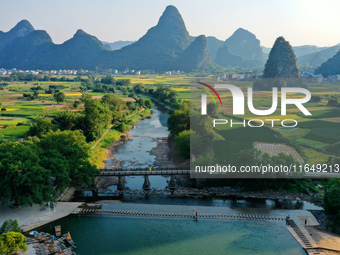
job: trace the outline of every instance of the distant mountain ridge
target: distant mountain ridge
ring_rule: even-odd
[[[154,70],[159,71],[172,70],[180,67],[186,71],[217,68],[217,65],[212,62],[207,46],[206,37],[201,37],[193,42],[189,35],[182,18],[176,7],[170,5],[166,7],[156,26],[149,29],[146,34],[137,41],[118,50],[112,51],[94,36],[92,36],[79,29],[72,38],[59,45],[53,43],[49,35],[44,31],[33,31],[25,36],[14,38],[12,42],[7,44],[5,48],[0,52],[0,67],[8,68],[33,69],[78,69],[83,68],[87,69],[104,68],[124,69],[127,68],[143,70]],[[189,68],[184,66],[184,59],[183,54],[192,58],[188,63]]]
[[[319,47],[314,45],[310,45],[294,46],[292,48],[298,60],[297,63],[300,66],[320,66],[322,63],[331,58],[340,50],[340,44],[330,47]],[[268,52],[272,49],[262,46],[261,46],[264,52]]]
[[[78,69],[82,68],[91,69],[102,68],[123,69],[127,68],[141,70],[147,70],[164,71],[178,69],[189,72],[195,70],[216,70],[220,68],[218,65],[228,68],[263,68],[268,57],[267,53],[272,49],[261,46],[259,41],[254,34],[242,28],[238,29],[224,42],[212,36],[206,36],[193,37],[189,35],[182,17],[176,7],[170,5],[166,7],[157,24],[148,30],[145,35],[135,42],[131,41],[120,41],[112,43],[101,42],[94,36],[88,34],[82,30],[78,30],[72,38],[59,45],[53,43],[51,38],[46,31],[37,30],[26,20],[22,20],[8,32],[0,32],[0,68],[41,69]],[[334,56],[340,49],[340,44],[332,47],[319,47],[311,45],[293,46],[293,50],[298,59],[298,66],[319,66]]]
[[[104,46],[108,46],[109,48],[107,49],[114,50],[118,50],[124,47],[136,42],[137,41],[124,41],[120,40],[120,41],[113,42],[111,43],[102,41],[102,43]]]
[[[305,55],[302,56],[298,58],[298,65],[304,65],[302,66],[308,65],[319,66],[326,61],[334,56],[340,49],[340,45],[336,45],[332,47],[325,47],[321,50],[317,52]]]

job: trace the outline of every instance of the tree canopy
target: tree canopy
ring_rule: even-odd
[[[49,132],[41,138],[33,141],[19,142],[4,142],[0,144],[0,198],[3,204],[13,200],[18,201],[20,206],[31,206],[35,203],[40,204],[46,201],[54,201],[56,191],[64,189],[69,186],[73,186],[78,187],[84,184],[91,185],[94,175],[98,173],[96,167],[90,164],[88,151],[89,149],[84,136],[79,130],[75,131],[62,131],[58,130]]]
[[[62,92],[58,92],[53,95],[55,96],[53,96],[55,100],[56,100],[58,104],[65,101],[66,97],[66,95]]]
[[[3,224],[0,229],[0,234],[11,232],[19,232],[20,234],[21,230],[21,229],[19,225],[17,220],[9,219],[10,220],[6,220]]]
[[[9,255],[16,251],[23,250],[23,251],[27,251],[27,248],[26,239],[24,235],[20,233],[16,232],[9,232],[0,235],[0,254],[7,254]]]

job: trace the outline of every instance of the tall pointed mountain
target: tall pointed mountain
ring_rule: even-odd
[[[166,7],[165,11],[160,18],[157,25],[148,30],[146,34],[136,42],[112,53],[117,58],[116,65],[127,66],[136,69],[147,69],[164,70],[169,69],[176,58],[178,56],[188,47],[191,42],[191,39],[181,16],[176,7],[170,5]]]
[[[327,62],[322,63],[320,67],[315,70],[316,75],[317,74],[321,74],[325,77],[327,77],[331,75],[339,75],[340,73],[340,49],[334,56],[326,61]]]
[[[263,53],[262,49],[260,45],[260,41],[257,39],[255,35],[248,31],[242,28],[240,28],[235,31],[231,37],[229,37],[219,49],[214,60],[216,63],[225,67],[239,67],[243,68],[262,67],[267,59],[267,55]]]
[[[8,44],[12,42],[16,38],[25,36],[34,30],[33,26],[31,25],[29,21],[25,20],[22,20],[13,28],[9,31],[5,33],[5,32],[0,31],[0,51]]]
[[[177,62],[176,69],[183,70],[183,71],[204,70],[210,70],[218,68],[218,66],[214,63],[213,62],[210,55],[207,44],[207,40],[205,36],[201,35],[196,38],[185,50],[181,55],[178,60]]]
[[[239,28],[234,32],[232,36],[227,39],[224,44],[224,45],[228,47],[229,50],[232,54],[240,56],[246,59],[250,59],[265,60],[266,56],[263,53],[262,49],[260,45],[260,40],[258,40],[254,34],[242,28]]]
[[[296,78],[300,77],[298,69],[296,63],[297,61],[293,50],[291,46],[288,41],[286,41],[282,36],[276,39],[273,47],[270,52],[269,57],[265,65],[264,73],[262,78]]]

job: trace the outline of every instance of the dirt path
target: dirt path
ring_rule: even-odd
[[[98,144],[106,135],[111,129],[113,126],[114,125],[110,125],[108,129],[103,135],[95,144],[95,145],[90,148],[93,149],[98,145]]]

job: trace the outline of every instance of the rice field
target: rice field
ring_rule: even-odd
[[[302,158],[299,154],[293,147],[285,145],[286,144],[281,144],[265,143],[257,142],[254,144],[254,148],[264,153],[268,153],[271,157],[273,156],[277,156],[282,153],[288,155],[292,156],[295,160],[301,164],[304,162]]]

